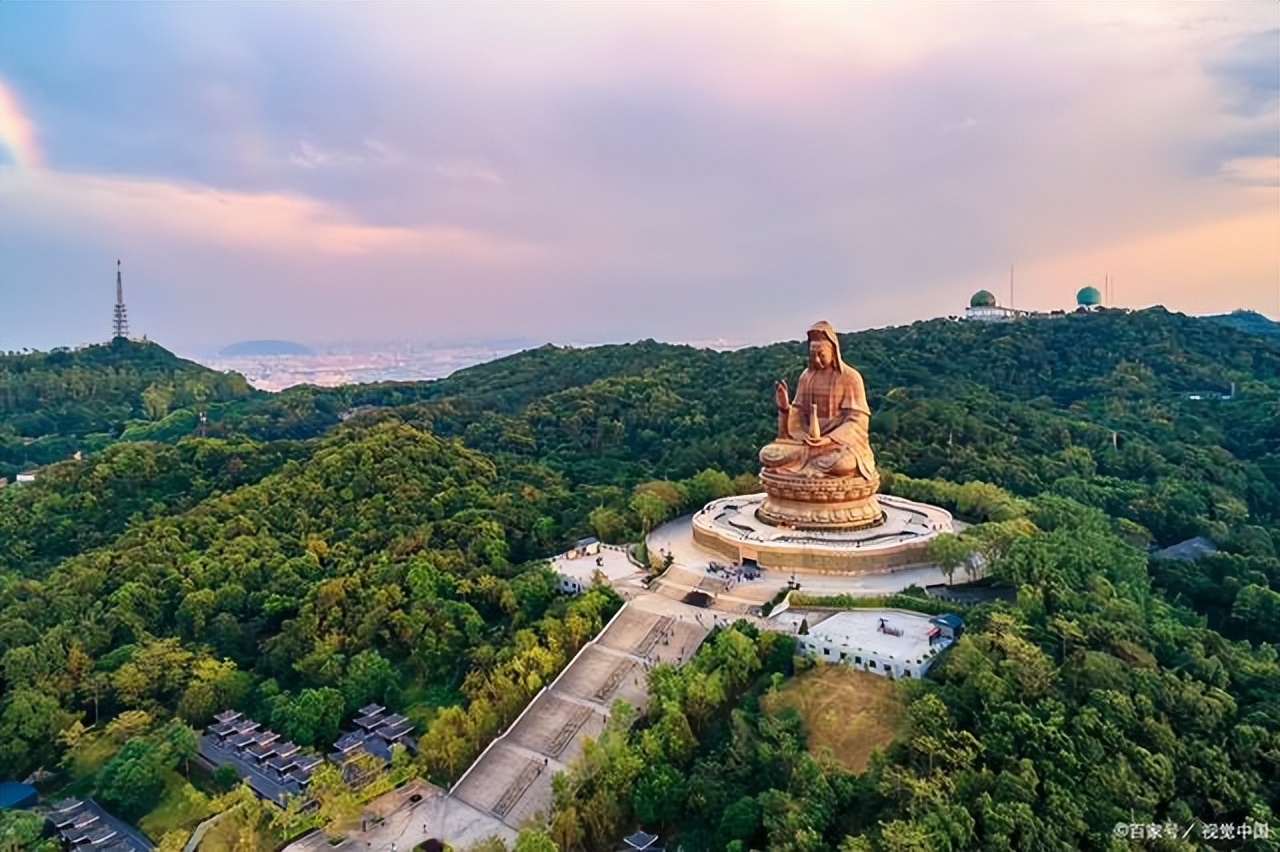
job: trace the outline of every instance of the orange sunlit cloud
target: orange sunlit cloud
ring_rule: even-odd
[[[1225,312],[1240,304],[1268,305],[1273,316],[1280,304],[1280,210],[1273,209],[1241,217],[1203,223],[1042,262],[1018,270],[1025,306],[1044,309],[1059,308],[1079,288],[1090,284],[1102,288],[1103,275],[1111,274],[1116,305],[1138,307],[1162,304],[1187,313]],[[1259,275],[1259,270],[1271,270],[1272,275]]]
[[[41,163],[41,154],[36,139],[35,128],[23,110],[17,97],[5,80],[0,76],[0,148],[7,150],[17,165],[27,167],[38,167]]]

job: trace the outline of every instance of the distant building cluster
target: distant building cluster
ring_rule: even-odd
[[[369,704],[359,710],[359,715],[353,721],[356,730],[344,733],[334,744],[334,751],[329,757],[337,763],[345,764],[361,753],[368,753],[390,764],[392,746],[400,745],[411,751],[415,749],[413,738],[413,723],[403,715],[388,712],[386,708],[377,704]]]
[[[215,716],[215,723],[209,726],[199,744],[199,754],[215,767],[230,765],[261,798],[282,804],[287,795],[300,795],[309,783],[313,772],[324,760],[318,755],[304,750],[292,742],[281,742],[278,734],[236,711],[228,710]]]
[[[1020,310],[1010,307],[999,305],[994,294],[984,289],[974,293],[964,313],[964,319],[974,321],[1002,321],[1027,317],[1049,318],[1066,316],[1067,312],[1063,309],[1049,312]],[[1102,294],[1096,287],[1088,286],[1079,290],[1076,295],[1076,313],[1090,312],[1102,308]]]
[[[195,358],[210,369],[239,372],[256,389],[274,392],[302,384],[330,387],[358,383],[393,381],[427,381],[445,377],[461,369],[509,355],[519,350],[508,346],[461,345],[452,347],[421,347],[406,349],[276,355],[220,355],[210,358]]]
[[[228,765],[262,798],[282,805],[289,795],[301,795],[306,789],[316,768],[324,761],[323,757],[291,742],[281,742],[280,735],[236,711],[228,710],[218,714],[201,739],[198,753],[213,767]],[[376,703],[360,708],[352,731],[345,731],[334,744],[329,759],[341,768],[349,781],[353,779],[348,769],[356,757],[363,754],[373,755],[385,764],[390,764],[392,746],[399,745],[414,751],[413,723],[403,715],[391,712]]]
[[[68,799],[57,803],[49,817],[62,840],[63,846],[69,852],[152,852],[154,847],[145,836],[128,824],[113,816],[92,799]]]

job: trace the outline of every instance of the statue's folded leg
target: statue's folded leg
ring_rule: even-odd
[[[848,476],[858,471],[858,460],[855,452],[850,447],[842,447],[837,450],[824,454],[813,461],[814,466],[825,473],[832,476]]]
[[[767,468],[778,468],[794,464],[803,461],[804,445],[798,443],[794,444],[785,444],[778,441],[767,445],[761,450],[759,455],[761,463]]]

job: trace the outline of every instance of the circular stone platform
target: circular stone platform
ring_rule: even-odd
[[[791,571],[833,573],[878,573],[909,565],[925,563],[924,549],[930,540],[941,533],[954,531],[951,513],[939,507],[882,494],[876,497],[884,511],[885,522],[871,528],[853,531],[818,531],[772,526],[759,520],[757,512],[767,495],[762,493],[718,499],[711,502],[692,517],[692,529],[695,543],[736,563],[752,559],[762,568]]]

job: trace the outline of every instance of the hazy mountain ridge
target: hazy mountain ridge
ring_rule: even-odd
[[[1271,319],[1257,312],[1249,310],[1236,310],[1226,314],[1208,316],[1204,318],[1228,325],[1240,331],[1266,337],[1280,337],[1280,322]]]
[[[297,355],[313,355],[312,349],[305,345],[291,341],[268,339],[260,340],[240,341],[229,345],[219,350],[218,357]]]

